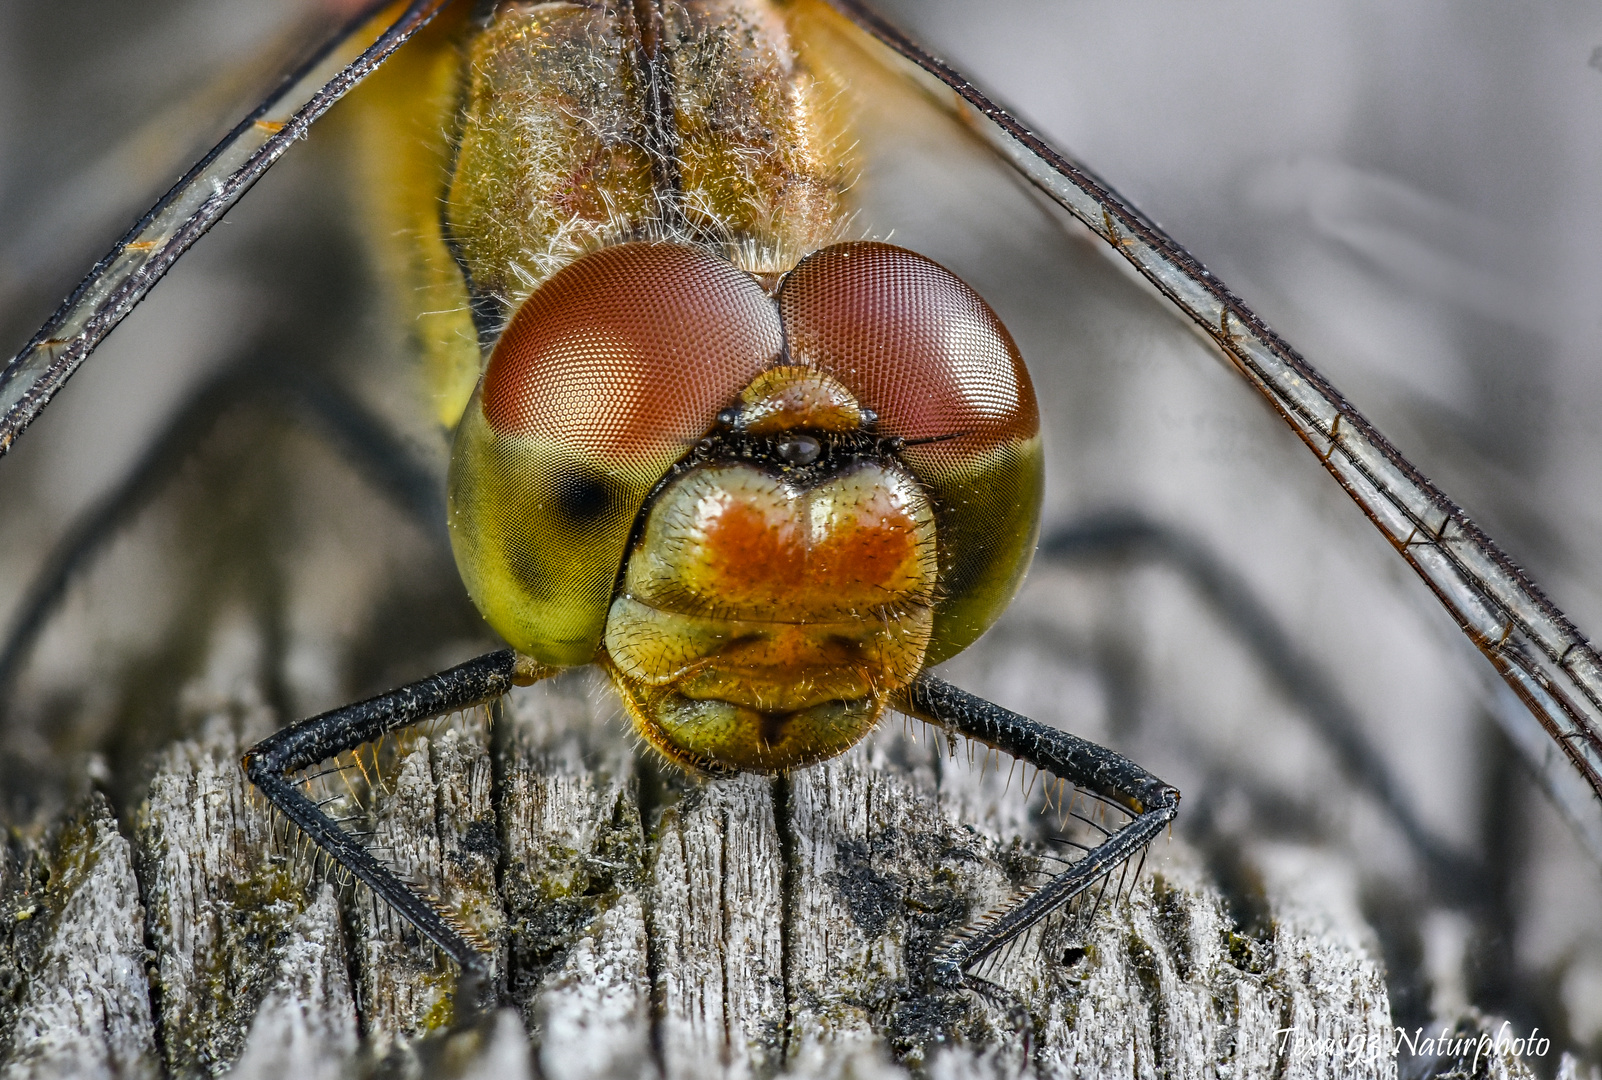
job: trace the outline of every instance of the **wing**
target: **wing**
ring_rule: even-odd
[[[856,0],[830,0],[861,37],[819,20],[813,37],[819,51],[840,57],[853,49],[862,68],[877,68],[952,124],[959,125],[1019,179],[1096,236],[1176,312],[1195,326],[1265,400],[1429,587],[1460,628],[1530,711],[1591,790],[1602,796],[1602,659],[1570,621],[1510,558],[1313,367],[1198,261],[1085,167],[1051,147],[957,71],[934,57]],[[862,140],[867,147],[907,139],[906,127],[892,122]],[[926,203],[941,196],[926,181],[952,169],[931,162],[930,175],[919,179],[918,196]],[[871,96],[883,102],[893,91],[876,88]],[[1553,791],[1569,788],[1563,780],[1552,780]]]
[[[0,453],[4,454],[78,367],[187,250],[216,223],[317,119],[443,8],[449,0],[415,0],[394,17],[385,17],[390,4],[374,3],[339,32],[180,179],[96,265],[45,325],[0,373]]]

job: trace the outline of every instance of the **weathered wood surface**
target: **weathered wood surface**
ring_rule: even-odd
[[[1259,916],[1241,923],[1181,844],[1159,840],[1140,879],[1103,904],[1082,938],[1069,923],[1047,929],[986,972],[1027,1007],[1027,1026],[1006,1003],[925,987],[922,960],[943,936],[1001,901],[1039,869],[1019,782],[896,723],[845,758],[784,778],[687,783],[636,753],[603,688],[579,673],[511,695],[492,726],[481,711],[400,746],[372,817],[378,843],[404,872],[431,885],[495,946],[500,1009],[466,1025],[452,1001],[452,970],[360,891],[338,889],[293,838],[284,839],[237,769],[240,751],[279,722],[247,692],[203,702],[198,735],[163,752],[129,837],[97,795],[49,834],[14,835],[4,877],[4,1077],[205,1075],[313,1078],[365,1075],[543,1076],[552,1080],[703,1080],[779,1076],[957,1076],[1254,1077],[1395,1076],[1388,1053],[1346,1061],[1338,1048],[1390,1046],[1391,1018],[1382,973],[1344,872],[1308,849],[1266,849],[1247,857],[1260,885]],[[1502,1054],[1493,1075],[1527,1075]]]

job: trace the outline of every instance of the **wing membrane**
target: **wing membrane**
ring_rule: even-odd
[[[0,455],[4,454],[78,367],[188,249],[224,215],[309,126],[443,8],[450,0],[412,0],[394,19],[384,18],[389,2],[371,4],[243,120],[197,164],[101,259],[52,317],[0,373]]]
[[[1429,587],[1464,632],[1529,709],[1596,794],[1602,798],[1602,658],[1568,618],[1510,558],[1313,367],[1185,249],[1139,213],[1085,167],[1053,149],[961,75],[854,0],[829,0],[832,6],[898,56],[974,132],[1027,181],[1095,233],[1214,342],[1243,377],[1257,389]]]

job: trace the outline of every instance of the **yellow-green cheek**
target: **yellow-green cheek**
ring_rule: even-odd
[[[470,597],[491,627],[516,649],[544,665],[567,666],[592,662],[600,646],[611,596],[635,515],[648,492],[595,463],[580,462],[548,441],[497,435],[486,421],[475,394],[456,433],[448,489],[450,534],[457,565]],[[557,494],[561,485],[576,476],[592,477],[605,493],[593,512],[576,516]]]
[[[930,666],[951,658],[977,640],[1003,613],[1022,585],[1038,541],[1044,485],[1044,454],[1039,434],[982,458],[971,472],[928,484],[936,510],[941,547],[940,596],[935,609],[934,630],[925,661]]]

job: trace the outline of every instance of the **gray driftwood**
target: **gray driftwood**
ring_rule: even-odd
[[[841,759],[785,778],[686,782],[637,753],[602,687],[582,672],[513,694],[491,719],[482,710],[391,748],[389,778],[370,799],[376,842],[396,865],[452,903],[493,945],[501,1008],[467,1023],[452,1003],[453,970],[362,892],[341,888],[293,837],[284,838],[237,768],[241,749],[279,723],[247,690],[199,702],[199,734],[164,751],[129,836],[97,795],[48,835],[15,835],[4,870],[3,1077],[204,1075],[317,1079],[370,1073],[596,1080],[706,1080],[770,1076],[891,1077],[1247,1077],[1395,1076],[1389,1054],[1343,1058],[1352,1048],[1389,1046],[1392,1022],[1381,971],[1346,877],[1312,851],[1284,849],[1252,853],[1261,913],[1243,923],[1177,842],[1161,841],[1116,904],[1110,893],[1085,934],[1069,923],[1047,928],[987,971],[1018,1004],[926,988],[921,960],[944,935],[1003,900],[1040,868],[1018,777],[892,719],[878,738]],[[1527,1075],[1505,1056],[1496,1075]]]

